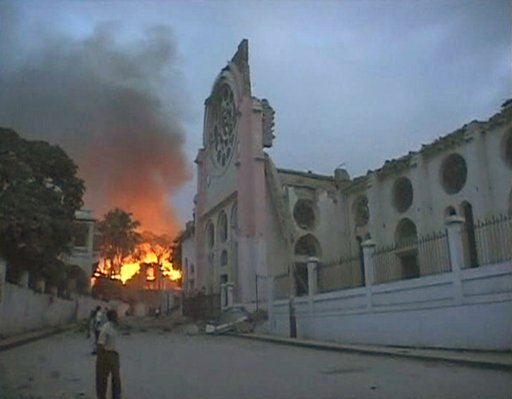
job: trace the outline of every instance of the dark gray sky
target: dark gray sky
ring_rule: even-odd
[[[512,17],[512,0],[397,1],[219,1],[197,2],[162,1],[20,2],[16,29],[9,28],[10,38],[0,26],[1,42],[20,43],[18,51],[1,58],[15,64],[18,58],[43,46],[41,32],[49,31],[74,40],[90,37],[99,23],[110,21],[118,41],[129,46],[140,46],[148,27],[164,24],[174,51],[168,67],[158,65],[159,80],[150,79],[163,107],[176,117],[179,133],[185,141],[175,141],[186,157],[188,168],[194,173],[193,159],[201,143],[203,105],[216,75],[231,57],[241,39],[249,38],[253,93],[260,98],[267,97],[276,111],[276,139],[270,152],[278,166],[329,174],[342,162],[352,176],[365,174],[368,169],[378,168],[386,159],[398,157],[456,129],[471,120],[489,118],[512,93],[511,23]],[[190,181],[172,189],[172,203],[183,222],[190,217],[195,184],[195,174]],[[149,64],[148,73],[154,70]]]

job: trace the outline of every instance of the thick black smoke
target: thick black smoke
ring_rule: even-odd
[[[186,98],[181,86],[182,76],[176,64],[176,48],[170,28],[158,26],[147,29],[140,38],[127,44],[118,40],[119,26],[114,23],[98,25],[88,37],[79,39],[47,30],[29,41],[23,40],[18,25],[21,20],[17,10],[3,3],[0,9],[0,126],[15,128],[23,137],[43,139],[61,145],[79,165],[81,177],[86,181],[86,206],[94,209],[98,215],[113,207],[119,207],[131,211],[144,227],[158,231],[175,232],[177,225],[169,201],[169,194],[189,178],[185,157],[182,150],[184,133],[182,100]],[[162,93],[170,100],[164,101]]]

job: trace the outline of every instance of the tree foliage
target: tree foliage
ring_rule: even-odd
[[[132,214],[118,208],[110,210],[98,224],[98,229],[101,234],[100,249],[100,256],[111,264],[110,273],[111,277],[119,274],[123,259],[133,252],[140,239],[140,234],[136,231],[140,223],[132,218]]]
[[[70,251],[70,242],[74,229],[74,214],[82,205],[82,196],[85,188],[83,181],[76,176],[78,167],[60,147],[43,141],[31,141],[23,139],[14,131],[10,129],[0,128],[0,252],[8,261],[8,278],[13,281],[26,270],[49,280],[62,280],[63,264],[58,257],[62,254]]]

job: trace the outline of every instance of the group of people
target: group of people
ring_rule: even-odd
[[[92,353],[96,355],[96,390],[98,399],[106,399],[106,394],[109,376],[112,375],[112,399],[121,399],[120,365],[119,360],[119,354],[117,350],[116,344],[118,317],[117,312],[113,310],[102,309],[99,305],[91,313],[89,320],[88,331],[88,337],[93,337],[93,349]]]

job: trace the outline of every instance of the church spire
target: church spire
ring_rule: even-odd
[[[248,95],[251,95],[250,71],[249,66],[249,55],[248,40],[244,38],[240,43],[237,50],[232,59],[231,62],[236,65],[243,77],[243,83],[244,89]]]

